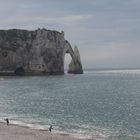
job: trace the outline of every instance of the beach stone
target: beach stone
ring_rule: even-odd
[[[32,31],[16,29],[10,29],[8,30],[0,30],[0,74],[3,75],[8,75],[12,74],[19,75],[29,75],[60,74],[64,74],[64,64],[65,54],[68,53],[71,55],[72,59],[68,72],[70,73],[79,74],[83,73],[82,65],[79,52],[77,47],[76,46],[73,52],[73,50],[70,43],[66,40],[65,39],[64,31],[61,32],[48,30],[46,29],[39,29]]]

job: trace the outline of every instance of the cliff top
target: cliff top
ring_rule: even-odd
[[[47,33],[50,34],[54,36],[60,35],[64,34],[63,30],[62,32],[60,32],[53,30],[48,30],[44,28],[42,29],[38,28],[40,29],[35,30],[31,30],[19,29],[12,29],[4,30],[0,30],[0,39],[2,39],[6,41],[7,39],[8,41],[19,38],[26,41],[28,38],[36,39],[35,38],[38,32],[43,32],[41,33],[45,32],[49,32]]]

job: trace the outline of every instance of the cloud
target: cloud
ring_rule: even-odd
[[[131,67],[140,67],[139,57],[140,47],[140,42],[132,43],[133,44],[127,43],[119,43],[113,42],[115,43],[110,43],[101,45],[94,47],[91,48],[86,50],[86,48],[81,50],[81,56],[84,66],[84,67],[101,68],[114,67],[118,68]]]

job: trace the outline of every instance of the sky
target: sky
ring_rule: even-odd
[[[7,29],[14,28],[23,29],[34,30],[38,28],[44,28],[48,29],[61,31],[65,31],[65,39],[69,41],[72,46],[77,45],[79,49],[81,56],[82,63],[84,68],[140,68],[140,0],[0,0],[0,29]],[[66,56],[66,62],[70,60],[70,56]]]

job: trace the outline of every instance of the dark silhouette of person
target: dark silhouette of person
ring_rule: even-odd
[[[52,125],[50,125],[49,130],[51,133],[52,129]]]
[[[9,125],[9,119],[8,118],[4,119],[6,120],[7,125]]]

